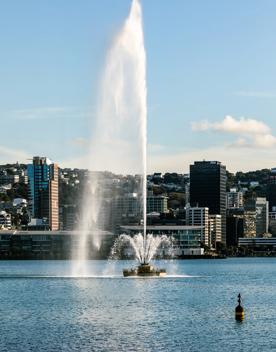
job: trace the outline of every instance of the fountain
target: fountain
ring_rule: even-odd
[[[138,267],[129,270],[127,269],[123,270],[123,274],[125,277],[130,276],[164,276],[166,273],[165,269],[157,269],[150,265],[151,261],[157,253],[158,249],[167,250],[167,255],[172,256],[173,254],[173,248],[172,243],[173,239],[165,235],[158,236],[154,236],[151,234],[147,234],[145,238],[141,233],[135,234],[137,235],[132,236],[124,234],[120,235],[116,241],[112,249],[110,258],[115,259],[119,259],[122,253],[122,251],[126,246],[130,246],[133,249],[136,260],[140,263]]]
[[[137,235],[132,238],[126,235],[120,235],[118,242],[128,242],[135,249],[136,259],[142,264],[137,270],[137,274],[149,272],[153,273],[154,269],[148,265],[159,246],[166,241],[164,236],[155,237],[146,234],[147,182],[147,104],[146,99],[147,95],[146,80],[146,59],[142,23],[142,13],[139,0],[133,0],[129,15],[122,28],[117,34],[108,52],[105,67],[102,75],[98,108],[96,115],[96,124],[93,128],[93,135],[91,139],[90,153],[91,157],[88,164],[89,170],[109,170],[120,174],[130,172],[142,175],[142,183],[141,198],[143,213],[143,233]],[[102,212],[100,210],[103,199],[100,173],[93,173],[87,186],[83,201],[81,220],[78,229],[81,234],[81,241],[73,256],[77,261],[73,269],[73,275],[85,275],[85,260],[89,258],[87,249],[88,237],[93,233],[92,239],[95,247],[100,248],[101,223],[100,218]]]

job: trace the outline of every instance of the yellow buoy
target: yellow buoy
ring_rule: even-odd
[[[243,321],[244,319],[244,309],[241,305],[241,296],[239,292],[238,299],[238,305],[235,309],[235,319],[238,321]]]

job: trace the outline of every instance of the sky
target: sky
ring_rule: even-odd
[[[147,59],[148,109],[148,172],[188,172],[190,163],[196,160],[220,160],[230,172],[276,167],[276,128],[274,123],[276,116],[276,2],[272,0],[193,1],[181,0],[141,0],[143,11],[144,33]],[[91,122],[95,116],[100,75],[103,69],[107,50],[129,11],[131,0],[49,0],[45,1],[29,0],[0,0],[0,164],[8,162],[26,162],[35,155],[47,156],[63,167],[86,167],[87,143],[91,135]]]

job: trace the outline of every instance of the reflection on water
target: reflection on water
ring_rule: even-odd
[[[87,278],[69,278],[70,262],[54,261],[32,261],[0,262],[0,303],[0,341],[1,351],[146,351],[269,351],[275,349],[276,318],[276,309],[274,304],[276,288],[276,259],[270,258],[186,261],[170,262],[166,263],[167,270],[173,277],[149,279],[134,279],[122,278],[122,269],[135,264],[128,262],[111,263],[112,274],[107,273],[110,264],[105,261],[89,261],[91,276]],[[237,292],[241,292],[245,309],[245,321],[241,324],[237,324],[234,317]]]

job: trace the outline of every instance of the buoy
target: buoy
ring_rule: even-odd
[[[244,319],[244,309],[241,305],[241,296],[239,292],[238,299],[238,305],[235,309],[235,319],[238,321],[243,321]]]

